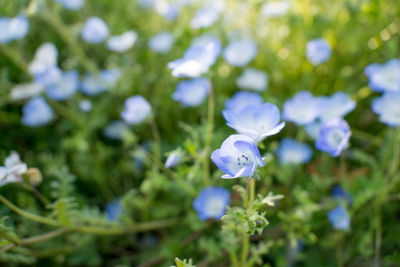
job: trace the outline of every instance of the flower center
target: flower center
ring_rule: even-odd
[[[244,168],[242,167],[246,167],[250,164],[250,160],[249,157],[244,154],[240,155],[242,156],[237,157],[237,162],[238,166]]]

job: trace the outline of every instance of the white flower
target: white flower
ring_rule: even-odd
[[[18,182],[22,181],[22,175],[27,172],[27,164],[21,161],[19,156],[18,153],[13,151],[10,154],[5,160],[4,163],[4,167],[0,166],[0,186],[7,185],[5,184],[11,183]]]

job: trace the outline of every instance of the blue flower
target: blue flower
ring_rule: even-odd
[[[78,89],[79,87],[79,74],[77,71],[73,70],[63,73],[62,74],[62,75],[55,83],[51,84],[46,87],[46,93],[51,99],[56,100],[64,100],[69,98],[73,96]]]
[[[36,50],[34,58],[30,64],[29,67],[29,72],[35,77],[45,72],[50,68],[56,67],[57,63],[58,53],[58,51],[56,47],[53,43],[44,43]]]
[[[256,106],[262,104],[263,100],[261,96],[259,94],[251,92],[239,91],[231,98],[226,101],[225,104],[225,110],[222,112],[225,112],[237,114],[244,108],[249,105],[253,105]]]
[[[353,200],[352,201],[352,196],[347,192],[340,186],[338,185],[336,185],[332,187],[331,194],[333,198],[340,200],[342,199],[345,200],[348,205],[351,205]]]
[[[308,42],[306,46],[306,55],[311,64],[316,65],[323,63],[328,60],[331,54],[331,48],[327,41],[321,38],[319,38]]]
[[[81,100],[79,103],[79,107],[81,111],[86,112],[84,113],[91,111],[92,107],[92,103],[88,100]]]
[[[32,127],[37,127],[42,126],[50,122],[53,118],[53,111],[49,105],[47,103],[43,97],[35,97],[30,100],[24,105],[23,110],[22,123],[27,126]]]
[[[85,23],[85,24],[82,30],[82,37],[86,42],[96,44],[105,41],[109,34],[109,31],[107,25],[101,18],[95,17],[90,17]]]
[[[296,164],[307,163],[311,158],[313,153],[309,145],[304,143],[301,143],[289,138],[286,138],[281,141],[277,150],[276,151],[276,155],[278,156],[280,164]]]
[[[111,139],[118,140],[122,140],[124,135],[129,131],[129,128],[127,124],[123,121],[111,121],[103,130],[103,134],[107,137]]]
[[[346,93],[338,92],[329,97],[319,97],[320,107],[320,112],[318,116],[321,121],[326,121],[335,118],[342,118],[350,112],[355,108],[356,104]]]
[[[319,107],[320,107],[318,99],[313,97],[311,93],[306,91],[302,91],[297,93],[294,97],[286,101],[283,106],[283,119],[289,121],[293,122],[299,125],[305,125],[311,123],[318,117],[319,113]]]
[[[268,2],[263,5],[261,9],[261,14],[266,17],[269,18],[274,18],[279,17],[283,15],[287,12],[290,7],[290,3],[288,1],[284,0],[280,1]]]
[[[224,179],[229,179],[243,177],[251,178],[255,172],[257,167],[259,166],[263,167],[265,164],[261,157],[261,156],[257,147],[253,140],[247,136],[238,134],[235,134],[230,136],[222,143],[221,148],[214,151],[211,156],[212,161],[225,173],[222,177]]]
[[[121,112],[121,116],[127,123],[132,125],[140,123],[150,115],[151,110],[151,106],[147,101],[146,99],[139,95],[137,95],[129,98],[125,100],[124,107],[125,105],[125,110]]]
[[[308,135],[314,140],[318,138],[320,127],[321,122],[320,121],[316,121],[309,124],[305,125],[305,130]]]
[[[369,78],[369,86],[372,90],[380,92],[383,91],[393,91],[400,92],[400,59],[393,59],[383,64],[378,64],[374,63],[367,66],[364,71],[365,75]]]
[[[252,104],[246,106],[242,109],[237,112],[231,112],[224,110],[223,115],[226,121],[228,126],[234,129],[239,133],[247,136],[253,139],[257,143],[261,141],[265,138],[272,135],[276,134],[281,131],[285,124],[285,122],[280,122],[280,114],[279,110],[275,105],[268,103],[262,103],[264,104],[256,105]]]
[[[71,10],[78,10],[82,8],[85,2],[85,0],[55,0],[55,2],[57,2],[61,3],[64,7],[65,8]]]
[[[137,39],[138,35],[135,31],[131,30],[124,33],[118,36],[113,36],[107,41],[107,45],[109,49],[109,50],[120,53],[124,52],[132,48]]]
[[[181,159],[182,157],[182,153],[179,151],[174,151],[169,154],[165,163],[165,165],[167,168],[171,168],[177,165]]]
[[[248,89],[260,92],[266,90],[268,86],[268,83],[269,79],[268,74],[263,71],[258,70],[251,68],[246,68],[243,72],[236,80],[236,84],[239,88],[244,89]]]
[[[226,208],[230,203],[230,195],[229,191],[224,188],[220,187],[207,187],[201,191],[199,195],[193,202],[193,206],[197,213],[200,220],[214,219],[218,220],[225,214]]]
[[[343,150],[348,147],[349,140],[351,134],[349,126],[345,120],[338,118],[321,123],[320,127],[319,134],[315,144],[316,148],[322,151],[328,152],[331,156],[335,157],[340,155]]]
[[[121,203],[119,199],[115,199],[115,200],[109,203],[105,206],[106,216],[107,214],[107,219],[112,222],[117,220],[120,215],[122,214],[123,210]]]
[[[19,40],[24,38],[28,32],[29,28],[29,22],[26,16],[20,15],[13,18],[5,17],[0,18],[0,43],[8,43],[14,40]]]
[[[400,126],[400,92],[385,92],[382,96],[377,98],[373,100],[372,105],[372,109],[375,113],[379,115],[379,120],[384,123],[392,127]]]
[[[161,53],[167,53],[171,49],[174,42],[174,37],[170,32],[164,31],[159,33],[152,37],[149,41],[149,45],[150,49],[156,52]]]
[[[174,20],[178,17],[179,13],[179,10],[177,6],[173,3],[171,3],[166,0],[157,0],[154,6],[156,12],[168,20]]]
[[[348,231],[350,228],[350,218],[348,213],[343,205],[339,204],[336,208],[332,210],[328,213],[328,217],[334,229]]]
[[[211,3],[197,10],[191,22],[191,27],[194,29],[204,28],[212,26],[218,19],[220,15],[222,8],[221,6],[216,3]]]
[[[180,102],[183,106],[188,107],[192,107],[200,105],[208,95],[210,90],[210,83],[207,79],[203,78],[194,78],[196,79],[187,80],[183,81],[178,84],[175,92],[173,93],[172,98],[176,101]]]
[[[213,39],[204,44],[193,45],[187,50],[182,58],[168,63],[168,67],[172,70],[172,75],[175,77],[197,77],[208,72],[209,67],[213,65],[216,61],[221,51],[221,44],[218,39]]]
[[[62,79],[63,73],[61,69],[58,66],[54,65],[55,66],[50,66],[45,69],[41,72],[35,73],[34,75],[34,79],[36,83],[40,84],[44,87],[46,88],[52,86],[56,84]]]
[[[81,89],[83,93],[90,96],[94,96],[99,94],[105,91],[109,88],[113,88],[116,84],[120,75],[121,75],[119,70],[104,70],[99,73],[100,74],[95,74],[89,73],[85,75],[82,81],[81,85]]]
[[[246,65],[251,61],[253,60],[257,52],[257,46],[254,42],[253,40],[247,39],[243,39],[241,40],[237,40],[231,41],[225,49],[223,55],[226,62],[231,65],[239,67],[242,67]]]

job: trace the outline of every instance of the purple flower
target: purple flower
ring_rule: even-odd
[[[227,47],[225,49],[223,54],[224,58],[228,64],[239,67],[243,67],[249,63],[253,60],[257,52],[257,46],[253,40],[249,39],[243,39],[241,40],[237,40],[231,41]]]
[[[348,213],[343,205],[339,204],[336,208],[332,210],[328,213],[328,217],[334,229],[348,231],[350,228],[350,218]]]
[[[222,143],[221,148],[214,151],[211,156],[212,161],[225,173],[222,177],[224,179],[230,179],[242,177],[247,177],[247,179],[251,178],[255,172],[257,167],[259,166],[263,167],[265,164],[261,157],[261,156],[257,147],[253,140],[247,136],[238,134],[235,134],[230,136]]]
[[[210,83],[207,79],[203,78],[194,78],[196,79],[187,80],[183,81],[178,84],[175,92],[173,93],[172,98],[176,101],[180,102],[183,106],[188,107],[192,107],[200,105],[208,95],[210,90]]]
[[[384,123],[392,127],[400,126],[400,92],[385,92],[382,96],[377,98],[373,100],[372,105],[372,109],[375,113],[379,115],[379,120]]]
[[[127,123],[132,125],[141,123],[141,122],[149,116],[151,111],[151,106],[147,101],[146,99],[139,95],[137,95],[129,98],[125,100],[125,110],[121,112],[121,116]]]
[[[193,206],[197,213],[200,220],[214,219],[218,220],[225,214],[226,208],[230,203],[230,195],[229,191],[224,188],[220,187],[207,187],[201,191],[199,195],[193,202]]]
[[[348,147],[349,140],[351,134],[349,126],[345,120],[338,118],[321,123],[320,127],[319,134],[315,144],[316,148],[322,151],[328,152],[331,156],[335,157],[340,155],[343,150]]]
[[[276,149],[276,153],[278,157],[281,164],[298,164],[307,163],[311,158],[313,153],[309,145],[304,143],[301,143],[289,138],[286,138],[281,141],[277,150]]]
[[[331,48],[327,41],[321,38],[320,38],[308,42],[306,46],[306,55],[308,60],[314,65],[318,65],[328,60],[331,54]]]
[[[283,119],[289,121],[293,122],[298,125],[305,125],[311,123],[318,117],[319,113],[319,101],[317,98],[313,97],[311,93],[306,91],[301,91],[293,97],[285,102],[283,106]]]
[[[22,123],[27,126],[32,127],[37,127],[42,126],[48,123],[52,120],[54,115],[53,111],[46,101],[43,97],[35,97],[30,100],[24,105],[23,110]]]
[[[234,129],[239,133],[247,136],[253,139],[256,143],[261,141],[265,138],[272,135],[276,134],[281,131],[285,124],[285,122],[280,122],[280,114],[279,110],[275,105],[268,103],[256,105],[248,105],[243,108],[237,112],[231,112],[224,110],[223,115],[226,121],[228,126]]]
[[[369,78],[369,86],[372,90],[380,92],[383,91],[391,91],[400,92],[400,59],[393,59],[383,64],[371,64],[366,67],[364,71],[365,75]]]
[[[105,41],[109,34],[109,31],[107,25],[101,18],[95,17],[90,17],[85,23],[85,24],[82,30],[82,37],[86,42],[94,44],[103,43],[101,42]]]

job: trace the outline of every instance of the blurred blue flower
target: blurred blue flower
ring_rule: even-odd
[[[39,75],[40,73],[44,73],[48,68],[55,67],[57,64],[58,55],[58,51],[56,47],[53,43],[44,43],[36,50],[34,58],[30,64],[29,67],[29,71],[34,77]]]
[[[174,42],[174,37],[170,32],[164,31],[153,36],[149,41],[149,45],[150,49],[156,52],[161,53],[167,53],[171,49]]]
[[[5,17],[1,17],[0,20],[0,43],[8,43],[14,40],[19,40],[24,38],[28,32],[29,28],[29,22],[26,16],[22,15],[20,15],[13,18]]]
[[[319,121],[315,121],[309,124],[305,125],[305,130],[308,135],[314,140],[318,138],[320,127],[321,122]]]
[[[355,101],[350,98],[346,93],[338,92],[329,97],[319,97],[320,107],[320,112],[318,116],[321,121],[325,121],[336,118],[342,118],[354,109],[356,105]]]
[[[312,150],[308,144],[298,142],[292,139],[288,138],[284,138],[280,143],[278,148],[276,151],[276,155],[278,156],[280,164],[298,164],[307,163],[311,158],[313,153]]]
[[[124,121],[118,120],[120,121],[111,121],[103,130],[103,134],[107,137],[111,139],[118,140],[122,140],[124,135],[129,131],[129,127]]]
[[[42,126],[48,123],[52,120],[54,115],[52,110],[43,97],[35,97],[30,100],[24,105],[23,110],[22,123],[27,126],[32,127],[37,127]]]
[[[85,0],[55,0],[55,2],[61,3],[64,7],[65,8],[71,10],[78,10],[82,8],[85,2]]]
[[[197,10],[192,20],[191,21],[191,27],[194,29],[204,28],[212,26],[218,19],[222,10],[222,6],[220,4],[216,3],[211,3]]]
[[[317,39],[315,39],[308,42],[306,46],[306,55],[311,64],[316,65],[318,65],[328,60],[331,54],[331,48],[327,41],[321,38]]]
[[[95,17],[90,17],[85,23],[85,24],[82,30],[82,37],[86,42],[96,44],[105,41],[109,34],[109,31],[107,25],[101,18]]]
[[[293,122],[298,125],[305,125],[311,123],[318,117],[319,113],[319,101],[317,98],[313,97],[311,93],[307,91],[301,91],[293,97],[285,102],[283,106],[283,119],[289,121]]]
[[[89,96],[94,96],[99,94],[105,91],[110,88],[113,88],[116,84],[121,74],[119,70],[114,69],[112,70],[104,70],[97,74],[95,74],[89,73],[85,75],[81,83],[81,89],[83,93]]]
[[[331,156],[335,157],[340,155],[342,151],[348,147],[349,140],[351,134],[349,126],[346,121],[340,118],[337,118],[321,123],[318,137],[315,143],[316,148],[322,151],[328,152]]]
[[[182,157],[182,153],[179,151],[172,151],[168,156],[166,162],[165,161],[165,165],[167,168],[171,168],[177,165],[181,159]]]
[[[79,106],[80,110],[86,113],[87,112],[91,111],[92,107],[92,103],[88,100],[84,99],[79,102]]]
[[[40,84],[44,87],[46,88],[52,86],[56,84],[62,79],[63,73],[61,69],[58,66],[54,65],[55,66],[50,66],[45,69],[43,70],[45,71],[39,72],[34,74],[34,78],[35,82]]]
[[[224,179],[229,179],[243,177],[251,178],[255,172],[258,166],[264,167],[265,163],[262,159],[258,149],[256,145],[252,139],[247,136],[238,134],[235,134],[230,136],[222,143],[221,148],[214,151],[211,156],[212,161],[225,173],[222,177]]]
[[[130,97],[129,98],[125,100],[124,107],[125,105],[125,110],[121,112],[121,116],[128,124],[132,124],[132,125],[140,123],[150,115],[151,110],[151,106],[145,98],[139,95],[134,96]]]
[[[4,166],[0,166],[0,187],[10,183],[22,182],[24,180],[23,179],[22,175],[28,171],[28,167],[27,164],[22,161],[21,161],[20,157],[18,153],[14,151],[12,151],[8,157],[4,160]]]
[[[280,114],[279,110],[275,105],[268,103],[262,103],[264,104],[256,105],[252,104],[246,106],[242,109],[237,112],[230,112],[226,110],[223,111],[223,115],[226,121],[228,126],[234,129],[239,133],[247,136],[254,140],[257,143],[261,141],[265,138],[272,135],[276,134],[281,131],[285,124],[285,122],[280,122]]]
[[[39,95],[44,91],[44,87],[38,83],[32,82],[33,83],[19,84],[17,85],[12,88],[10,94],[10,99],[13,100],[19,100],[31,98],[35,96]]]
[[[214,219],[218,220],[225,214],[226,208],[230,203],[230,195],[229,191],[224,188],[220,187],[207,187],[202,190],[197,198],[193,202],[193,206],[197,213],[200,220]]]
[[[210,83],[207,79],[203,78],[196,78],[194,79],[181,81],[177,86],[175,91],[172,96],[174,100],[179,102],[185,107],[192,107],[200,105],[208,95],[210,90]]]
[[[226,101],[225,104],[225,110],[222,112],[237,114],[244,108],[249,105],[255,105],[253,106],[261,105],[263,101],[262,97],[258,94],[256,93],[243,91],[239,91],[231,98]]]
[[[241,40],[235,40],[231,41],[225,49],[223,55],[224,58],[227,63],[234,66],[241,67],[245,66],[246,65],[252,61],[256,55],[257,51],[257,46],[253,40],[249,39],[243,39]]]
[[[50,98],[54,100],[64,100],[69,98],[72,97],[79,88],[79,73],[75,70],[71,70],[73,71],[64,72],[60,78],[54,83],[49,85],[45,88],[46,92],[46,93],[49,97]]]
[[[269,18],[273,18],[282,16],[287,12],[290,7],[290,3],[289,2],[285,0],[281,0],[281,1],[268,2],[264,4],[261,8],[261,14],[266,17]]]
[[[251,68],[246,68],[242,73],[236,80],[236,84],[239,88],[244,89],[248,89],[260,92],[266,90],[268,86],[268,84],[269,78],[267,73],[263,71],[258,70]]]
[[[115,199],[115,200],[107,204],[106,203],[105,209],[107,217],[108,220],[112,222],[117,220],[120,215],[122,214],[123,210],[121,203],[119,199]]]
[[[393,91],[400,92],[400,59],[393,59],[383,64],[378,64],[374,63],[367,66],[364,71],[365,75],[369,78],[369,86],[372,90],[380,92],[381,91]]]
[[[348,213],[343,205],[339,204],[336,208],[332,210],[328,213],[328,217],[334,229],[347,231],[350,230],[350,218]]]
[[[209,67],[213,65],[216,61],[221,51],[221,42],[217,39],[213,39],[204,44],[192,45],[185,53],[182,59],[178,59],[168,63],[168,67],[172,70],[172,75],[175,77],[197,77],[208,72]]]
[[[331,194],[333,198],[340,200],[342,199],[345,200],[348,205],[351,205],[353,200],[352,201],[352,196],[347,192],[340,186],[338,185],[336,185],[332,187]]]
[[[133,47],[133,46],[137,39],[138,35],[135,31],[131,30],[124,33],[118,36],[111,36],[107,42],[108,49],[115,52],[121,53],[126,51]]]
[[[372,103],[372,109],[375,113],[379,115],[379,120],[384,123],[392,127],[400,126],[400,92],[391,92],[389,91],[384,93],[381,97],[374,99]]]
[[[179,10],[177,5],[173,2],[171,2],[171,3],[166,0],[158,0],[154,2],[154,7],[155,11],[166,19],[169,20],[174,20],[178,17],[179,13]]]

